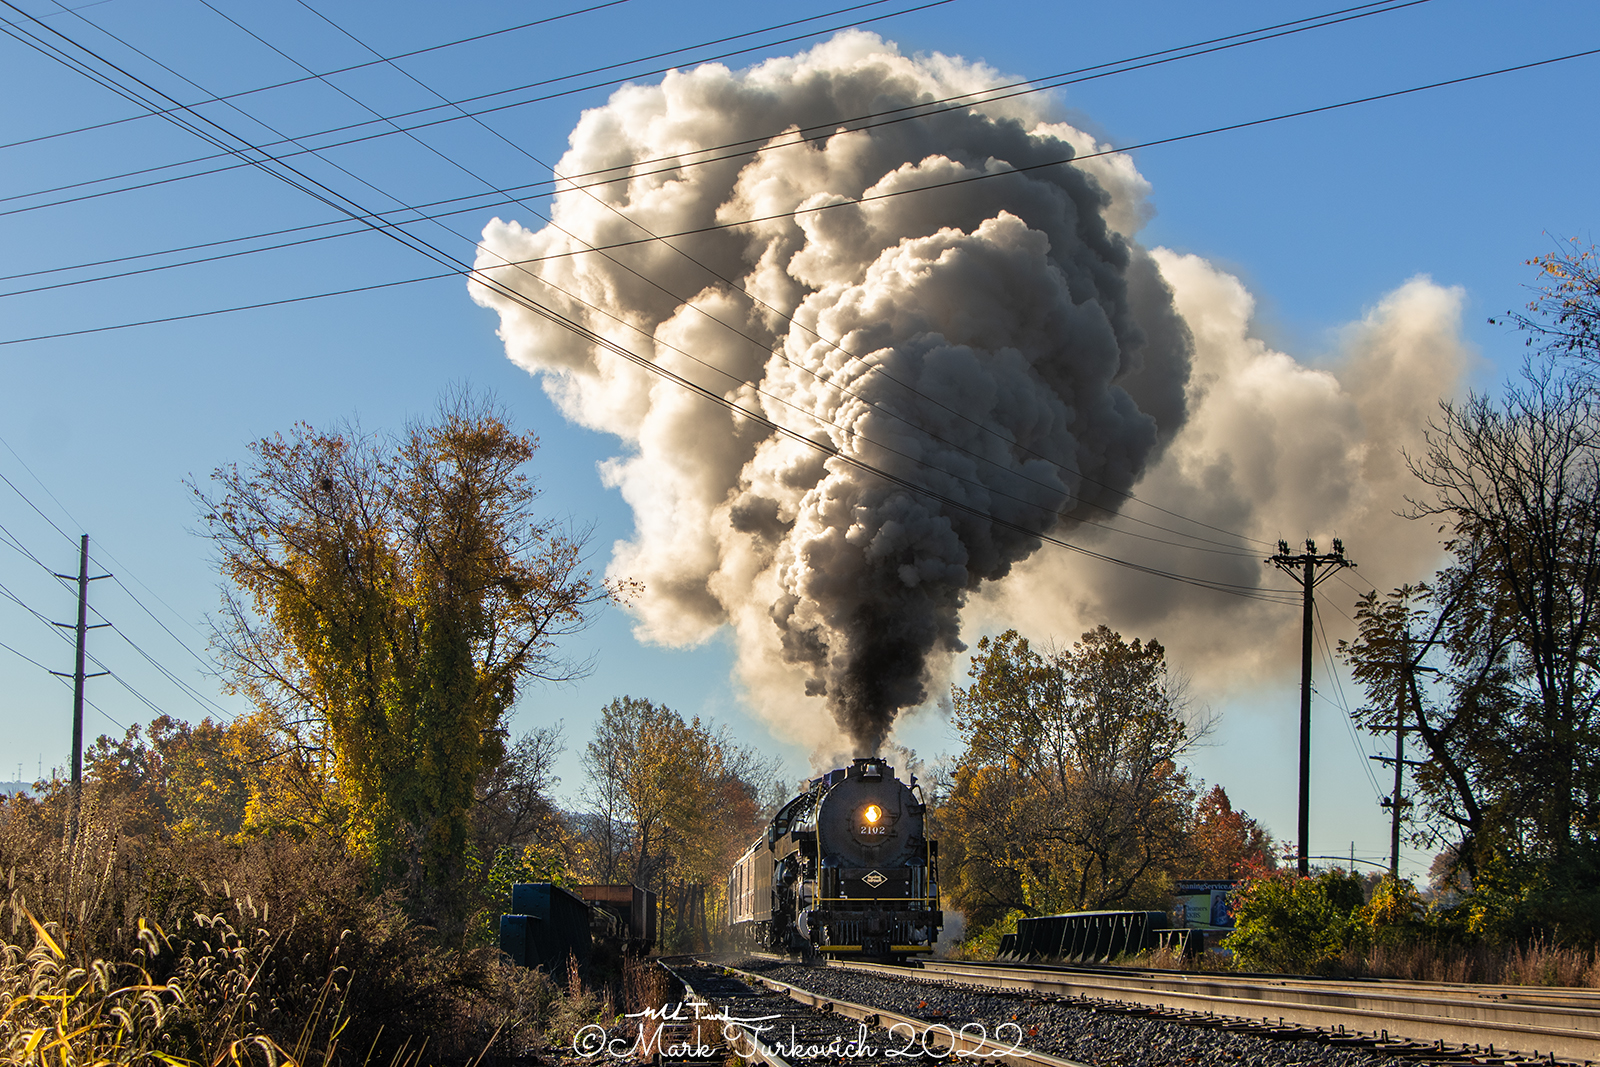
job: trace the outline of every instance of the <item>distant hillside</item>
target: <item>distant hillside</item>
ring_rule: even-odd
[[[4,782],[0,782],[0,795],[10,796],[20,792],[32,792],[32,783],[20,781],[8,781]]]

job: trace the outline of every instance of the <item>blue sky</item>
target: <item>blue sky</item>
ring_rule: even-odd
[[[97,582],[91,600],[119,629],[95,631],[90,648],[149,704],[108,678],[90,682],[89,736],[166,711],[191,718],[232,703],[203,672],[206,615],[217,603],[216,578],[185,481],[244,456],[245,443],[301,420],[320,426],[351,417],[376,430],[425,413],[452,383],[492,390],[543,443],[535,466],[547,511],[591,532],[597,570],[634,527],[630,510],[596,472],[619,443],[564,421],[535,381],[505,358],[492,313],[472,303],[459,277],[147,326],[39,340],[31,338],[413,279],[439,270],[386,238],[367,233],[93,283],[0,297],[0,475],[0,521],[13,540],[58,572],[74,568],[76,535],[89,532],[95,557],[127,586]],[[1256,299],[1255,335],[1310,366],[1333,357],[1347,326],[1416,274],[1464,291],[1463,339],[1477,353],[1471,383],[1491,389],[1521,358],[1521,338],[1485,321],[1526,300],[1527,258],[1550,249],[1553,237],[1593,236],[1600,148],[1594,135],[1600,56],[1590,57],[1134,152],[1154,213],[1141,242],[1199,256],[1240,279]],[[257,142],[316,131],[437,104],[429,89],[457,100],[621,64],[521,95],[577,90],[485,117],[503,139],[464,122],[422,133],[434,152],[398,136],[366,141],[305,162],[307,173],[363,205],[417,204],[545,179],[582,110],[605,103],[613,77],[651,83],[656,69],[753,47],[724,61],[735,68],[810,46],[820,38],[785,39],[863,22],[907,54],[940,52],[986,63],[1007,77],[1038,78],[1334,11],[1313,3],[974,4],[881,4],[711,46],[702,43],[828,13],[841,5],[627,2],[401,61],[412,80],[381,64],[330,78],[348,97],[315,80],[206,107],[205,116]],[[95,193],[217,166],[186,162],[216,149],[154,117],[53,137],[137,114],[136,107],[8,36],[0,44],[0,262],[4,293],[276,243],[265,239],[46,274],[34,273],[328,222],[338,216],[300,192],[247,167],[102,196]],[[1055,89],[1064,117],[1115,146],[1138,144],[1600,48],[1600,8],[1576,1],[1515,5],[1429,0],[1291,36]],[[19,9],[184,103],[300,77],[301,65],[322,72],[453,41],[573,11],[559,4],[352,5],[287,3],[103,0],[76,9],[26,0],[0,17],[43,34]],[[583,682],[528,692],[514,725],[565,722],[569,790],[597,708],[625,692],[716,719],[804,774],[805,751],[774,739],[731,686],[729,642],[676,651],[638,643],[623,612],[606,612],[569,650],[595,667]],[[0,642],[0,752],[0,779],[66,763],[71,694],[42,668],[68,670],[71,649],[23,604],[52,620],[72,617],[71,594],[15,548],[0,547]],[[1285,839],[1293,836],[1295,661],[1245,680],[1214,705],[1222,723],[1194,766]],[[1312,851],[1383,859],[1388,832],[1331,679],[1319,679]],[[462,257],[490,216],[519,217],[516,205],[451,218],[462,237],[430,232]],[[954,750],[934,712],[902,735],[926,758]],[[1385,588],[1423,575],[1361,571],[1360,586]],[[198,700],[149,663],[139,649],[202,695]],[[1299,533],[1289,515],[1266,538]],[[152,168],[144,177],[79,184]]]

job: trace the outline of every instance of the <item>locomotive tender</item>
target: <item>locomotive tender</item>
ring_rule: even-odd
[[[912,954],[932,952],[942,923],[937,884],[937,844],[924,837],[925,805],[913,774],[910,784],[902,783],[882,758],[866,757],[810,781],[805,792],[787,802],[734,866],[728,883],[729,923],[737,942],[746,948],[813,957],[835,955],[882,960],[903,959]]]

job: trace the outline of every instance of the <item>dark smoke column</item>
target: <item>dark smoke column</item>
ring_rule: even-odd
[[[1039,548],[1037,534],[1118,502],[1183,421],[1191,342],[1148,255],[1125,234],[1137,226],[1142,183],[1125,159],[1022,169],[1072,156],[1089,138],[1043,113],[1049,102],[1022,100],[852,131],[838,120],[965,92],[999,77],[943,56],[917,63],[859,32],[740,74],[714,66],[669,76],[660,88],[626,88],[580,123],[562,170],[571,174],[667,157],[691,163],[694,149],[752,141],[745,155],[704,166],[637,165],[630,180],[557,197],[558,232],[496,223],[486,230],[480,269],[815,442],[814,448],[685,393],[479,289],[478,299],[499,309],[510,356],[545,375],[546,387],[573,419],[620,434],[632,449],[606,471],[636,509],[636,538],[619,546],[611,571],[645,583],[638,609],[645,636],[668,642],[697,642],[731,621],[739,642],[741,677],[776,719],[823,703],[860,753],[878,753],[898,712],[928,699],[932,669],[960,648],[960,611],[969,594]],[[658,235],[738,223],[665,244],[633,244],[609,261],[583,248],[640,239],[632,219]],[[542,287],[504,261],[519,260],[586,303]],[[804,141],[794,131],[816,127],[827,135]]]
[[[1000,177],[979,186],[989,198],[1027,206],[1030,200],[1048,207],[1032,225],[1005,206],[967,228],[948,226],[886,247],[853,285],[808,295],[796,317],[859,358],[845,360],[808,330],[790,329],[787,348],[767,364],[768,392],[789,401],[802,394],[839,456],[824,461],[817,483],[805,492],[774,553],[785,595],[774,608],[787,656],[811,670],[811,685],[864,752],[878,752],[899,710],[927,700],[929,656],[960,651],[959,610],[979,582],[996,580],[1040,546],[1036,536],[1098,502],[1113,507],[1159,445],[1162,427],[1119,383],[1149,345],[1128,292],[1133,248],[1107,231],[1097,212],[1104,194],[1070,167],[1051,174],[1056,197],[1028,196],[1044,178]],[[781,510],[756,496],[764,463],[794,464],[803,445],[773,439],[758,452],[735,511]],[[801,429],[790,405],[768,401],[767,415]],[[1169,338],[1182,343],[1184,331],[1169,327]]]

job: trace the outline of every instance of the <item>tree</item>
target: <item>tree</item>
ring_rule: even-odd
[[[1017,907],[1033,913],[1150,902],[1165,894],[1164,880],[1185,847],[1193,791],[1177,760],[1207,728],[1191,729],[1181,684],[1169,675],[1162,645],[1125,639],[1102,625],[1068,650],[1040,654],[1016,630],[980,642],[969,672],[970,686],[953,688],[954,722],[965,744],[940,818],[961,843],[954,899],[976,926]]]
[[[734,860],[758,833],[777,778],[776,763],[733,741],[725,729],[716,729],[650,701],[623,696],[606,706],[582,761],[589,776],[589,801],[596,810],[589,823],[591,860],[597,877],[610,881],[624,876],[635,884],[659,892],[667,905],[661,941],[695,949],[701,920],[708,920],[724,906],[725,880]],[[691,931],[687,921],[690,901],[700,908]]]
[[[1314,973],[1335,971],[1345,950],[1365,937],[1363,881],[1355,873],[1332,869],[1307,878],[1285,871],[1249,878],[1230,898],[1236,927],[1221,943],[1234,954],[1235,964],[1242,969]]]
[[[1491,735],[1472,749],[1478,789],[1488,789],[1502,846],[1546,854],[1559,865],[1579,839],[1592,844],[1600,827],[1600,732],[1600,680],[1595,653],[1600,634],[1600,404],[1595,393],[1571,375],[1530,366],[1520,386],[1510,387],[1499,401],[1475,394],[1460,406],[1446,402],[1427,435],[1427,451],[1411,467],[1434,496],[1413,503],[1417,516],[1446,520],[1453,563],[1440,574],[1434,597],[1443,642],[1451,659],[1453,702],[1471,716],[1470,734]]]
[[[473,814],[479,843],[490,855],[502,849],[520,850],[536,842],[553,842],[565,838],[560,815],[548,793],[560,781],[554,774],[555,762],[564,748],[560,724],[553,727],[541,727],[524,734],[499,763],[480,777]]]
[[[1443,848],[1470,872],[1477,870],[1478,844],[1488,845],[1488,822],[1495,796],[1515,787],[1505,700],[1506,660],[1503,625],[1498,639],[1484,643],[1483,606],[1475,601],[1479,588],[1471,568],[1444,571],[1437,585],[1404,585],[1381,597],[1374,590],[1357,599],[1357,639],[1339,646],[1367,695],[1367,703],[1355,714],[1360,725],[1383,736],[1393,729],[1399,716],[1411,742],[1410,757],[1424,764],[1413,774],[1414,803],[1403,812],[1416,843]],[[1439,670],[1423,663],[1443,653],[1452,667],[1439,686],[1421,686],[1418,672],[1437,675]]]
[[[595,800],[615,838],[608,843],[607,872],[614,878],[625,862],[627,879],[642,887],[652,887],[672,861],[668,825],[674,810],[688,801],[692,771],[685,745],[688,726],[674,710],[650,701],[624,696],[614,700],[605,707],[583,760]]]
[[[1521,329],[1528,333],[1528,346],[1539,348],[1544,355],[1576,364],[1588,377],[1600,370],[1600,252],[1592,245],[1584,246],[1573,238],[1553,252],[1527,262],[1540,270],[1541,282],[1533,288],[1538,295],[1528,304],[1526,313],[1513,312],[1509,317]]]
[[[273,760],[272,741],[258,719],[248,715],[224,724],[206,718],[192,725],[161,714],[149,724],[148,737],[137,723],[119,740],[102,734],[85,753],[85,774],[93,784],[96,805],[114,804],[120,808],[122,831],[139,837],[153,834],[210,835],[236,840],[249,833],[252,803],[259,795],[263,768]]]
[[[1277,865],[1273,839],[1268,831],[1245,812],[1234,809],[1224,788],[1218,784],[1202,796],[1196,804],[1190,840],[1191,858],[1188,865],[1188,875],[1197,878],[1237,878],[1249,873],[1274,870]]]
[[[305,424],[250,445],[251,461],[215,470],[212,493],[193,485],[224,575],[238,591],[227,591],[215,639],[232,688],[249,696],[312,764],[322,755],[349,810],[348,832],[354,845],[374,860],[380,881],[402,884],[424,919],[454,929],[455,893],[469,846],[469,813],[480,778],[504,758],[504,719],[527,681],[572,678],[583,669],[558,653],[558,639],[583,627],[588,611],[608,594],[582,567],[583,540],[531,516],[536,487],[522,472],[537,446],[536,437],[516,433],[494,405],[463,393],[442,403],[435,419],[393,435],[367,435],[351,427],[322,433]]]

